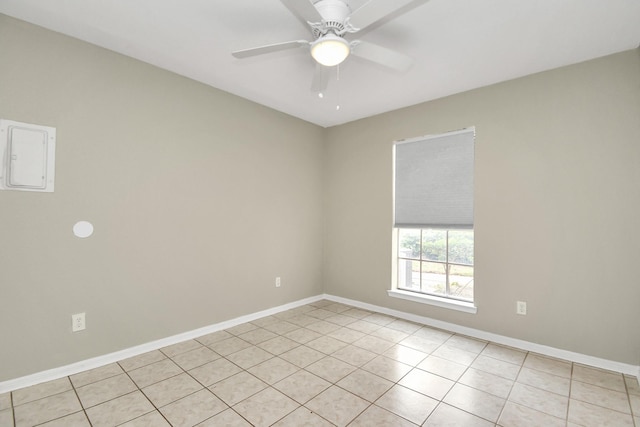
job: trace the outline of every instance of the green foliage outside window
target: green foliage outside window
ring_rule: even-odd
[[[470,265],[474,265],[474,248],[473,231],[461,230],[446,230],[426,229],[422,230],[416,229],[402,229],[400,237],[400,246],[401,252],[400,256],[408,258],[442,262],[447,262],[447,235],[448,237],[448,262],[452,263]]]

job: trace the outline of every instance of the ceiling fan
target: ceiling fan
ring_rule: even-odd
[[[244,58],[295,48],[308,48],[316,64],[311,90],[317,92],[322,92],[327,86],[328,68],[340,64],[351,54],[398,71],[406,71],[413,63],[412,58],[401,53],[375,44],[358,40],[346,40],[345,35],[359,32],[385,18],[389,19],[428,0],[370,0],[353,12],[346,0],[320,0],[313,3],[309,0],[280,0],[298,18],[309,27],[314,41],[296,40],[261,46],[232,52],[233,57]]]

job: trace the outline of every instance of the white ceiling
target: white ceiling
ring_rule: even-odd
[[[400,73],[356,57],[349,57],[340,67],[339,82],[334,71],[323,100],[309,89],[315,65],[307,49],[279,52],[241,60],[231,57],[232,51],[278,42],[311,38],[309,30],[278,0],[0,0],[0,12],[135,58],[251,100],[324,127],[336,125],[475,88],[637,47],[640,42],[640,0],[416,0],[409,11],[358,33],[357,38],[397,50],[412,57],[416,61],[408,72]],[[368,0],[349,0],[353,11]]]

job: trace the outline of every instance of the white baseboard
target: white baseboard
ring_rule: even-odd
[[[0,394],[40,383],[65,377],[84,371],[96,368],[131,357],[238,325],[325,299],[419,323],[480,339],[536,353],[634,376],[640,380],[640,366],[627,364],[555,348],[487,332],[434,319],[327,294],[323,294],[268,309],[169,337],[53,369],[6,381],[0,383]]]
[[[154,341],[68,365],[40,372],[11,380],[0,382],[0,394],[26,387],[76,374],[80,372],[96,368],[174,344],[185,341],[251,321],[305,305],[323,299],[323,294],[253,313],[218,323],[201,328]]]
[[[378,312],[410,321],[457,333],[507,346],[548,356],[595,367],[634,376],[640,381],[640,366],[618,362],[547,346],[509,337],[434,319],[357,301],[341,297],[325,294],[324,299],[349,305],[371,311]]]

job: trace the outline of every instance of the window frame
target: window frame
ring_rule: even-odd
[[[474,233],[470,230],[431,228],[413,228],[413,229],[398,227],[398,238],[395,243],[397,247],[398,254],[396,258],[398,263],[402,260],[409,262],[417,262],[420,264],[419,285],[420,290],[415,290],[402,286],[400,282],[400,269],[396,277],[397,289],[404,290],[434,296],[456,300],[464,302],[473,302],[473,295],[470,299],[461,297],[451,292],[451,266],[469,267],[474,268],[474,263],[468,264],[457,262],[450,261],[450,232],[463,231]],[[423,291],[423,269],[424,263],[438,264],[443,266],[445,279],[445,287],[444,294],[433,292]],[[445,233],[445,248],[444,250],[445,260],[441,261],[428,258],[424,256],[424,231],[439,231]],[[404,256],[400,252],[400,230],[415,230],[419,231],[419,254],[417,258]],[[472,274],[471,281],[475,278]]]
[[[397,171],[396,146],[400,144],[427,141],[426,142],[436,141],[441,137],[443,142],[449,140],[458,141],[450,138],[458,135],[472,133],[471,151],[475,145],[475,127],[469,127],[462,130],[404,140],[395,141],[393,152],[393,175],[394,179],[393,188],[394,218],[392,232],[392,278],[391,288],[387,291],[389,296],[469,313],[477,313],[475,290],[471,300],[452,297],[450,293],[450,272],[448,266],[455,265],[467,265],[449,261],[449,240],[447,235],[446,262],[423,259],[422,249],[423,247],[422,230],[443,230],[450,231],[464,229],[474,231],[474,252],[475,250],[475,232],[473,224],[473,212],[470,222],[465,222],[464,217],[458,216],[456,211],[451,213],[452,224],[448,223],[449,217],[438,216],[438,211],[434,214],[440,219],[433,222],[427,221],[407,222],[397,219],[396,215],[397,203],[396,196],[398,172]],[[446,273],[446,296],[433,293],[426,293],[422,291],[422,274],[423,262],[434,262],[444,265]],[[398,288],[399,280],[398,272],[401,259],[410,262],[420,262],[420,291]],[[400,229],[420,229],[420,253],[418,259],[399,256],[400,236]],[[424,200],[415,206],[420,209],[433,206],[434,200],[430,199],[429,193],[415,193],[420,195],[425,194],[427,199],[411,199],[415,200]],[[401,199],[403,208],[407,208],[405,203],[407,193],[402,193],[406,196]],[[404,154],[402,165],[406,165],[405,159],[412,159]],[[473,183],[473,164],[471,164],[471,179]],[[400,182],[405,182],[407,174],[405,174]],[[408,167],[417,167],[409,161]],[[406,217],[407,210],[403,210],[403,218]],[[438,151],[438,147],[434,146],[435,152],[439,155]],[[460,207],[469,208],[463,202]],[[433,219],[431,213],[430,209],[428,218]],[[475,265],[473,270],[475,286]],[[413,171],[420,169],[407,169]],[[473,197],[473,189],[470,197]],[[456,222],[462,218],[462,222]],[[471,156],[473,162],[473,151]],[[432,187],[440,189],[442,187]],[[406,188],[403,184],[402,188]]]
[[[392,266],[392,280],[391,289],[387,290],[388,297],[391,297],[453,310],[476,315],[477,311],[475,291],[473,301],[461,300],[443,296],[439,296],[435,294],[430,294],[398,288],[398,264],[399,232],[400,228],[392,228],[393,249],[392,254],[393,259]],[[474,248],[475,246],[475,231],[474,233]],[[475,268],[474,270],[474,283],[475,281]]]

